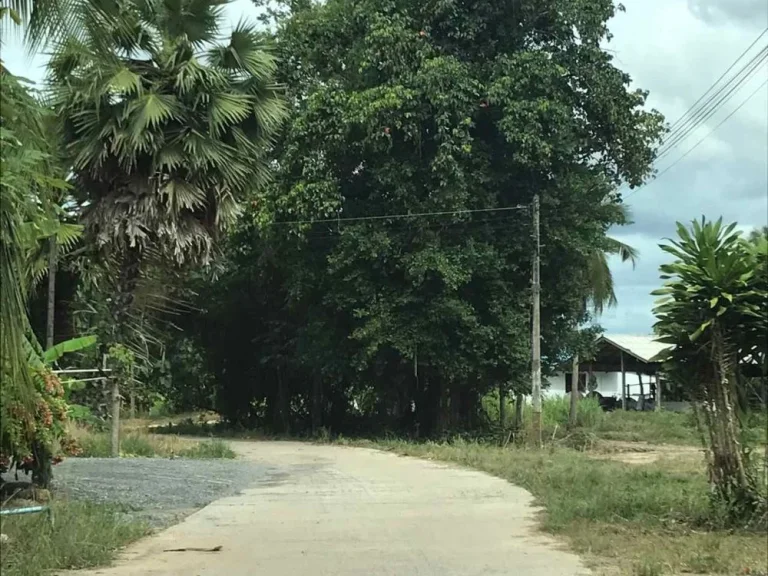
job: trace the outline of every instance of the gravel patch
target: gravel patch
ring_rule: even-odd
[[[69,458],[54,468],[54,489],[65,494],[70,498],[100,503],[113,503],[124,507],[128,516],[147,521],[153,528],[161,528],[177,522],[182,518],[216,499],[237,494],[246,487],[260,483],[273,483],[281,476],[277,470],[251,462],[232,460],[204,460],[144,458]]]

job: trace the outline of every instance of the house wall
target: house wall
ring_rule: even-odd
[[[611,397],[609,396],[621,397],[621,372],[593,372],[597,382],[597,392],[604,396]],[[565,373],[557,373],[549,377],[543,379],[549,383],[549,387],[544,391],[545,396],[552,397],[566,395],[565,385],[566,381]],[[626,377],[629,396],[638,398],[640,393],[639,379],[637,374],[627,372]],[[643,375],[643,388],[646,398],[650,396],[650,385],[653,380],[654,376]]]

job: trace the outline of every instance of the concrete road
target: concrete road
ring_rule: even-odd
[[[326,576],[572,576],[589,574],[577,556],[564,550],[562,544],[537,532],[531,494],[502,480],[474,471],[364,449],[282,442],[232,442],[241,457],[266,466],[272,473],[238,495],[217,500],[173,527],[129,547],[114,567],[75,574],[110,576],[296,576],[301,575]],[[195,551],[171,552],[165,550],[181,548],[207,549],[222,546],[218,552]]]

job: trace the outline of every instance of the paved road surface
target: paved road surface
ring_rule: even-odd
[[[365,449],[282,442],[232,442],[240,457],[281,472],[261,479],[240,494],[215,501],[178,524],[130,547],[114,567],[75,574],[109,576],[303,576],[573,576],[589,574],[577,556],[565,551],[561,544],[537,532],[531,496],[525,491],[486,474]],[[221,552],[165,552],[173,548],[209,548],[221,546]]]

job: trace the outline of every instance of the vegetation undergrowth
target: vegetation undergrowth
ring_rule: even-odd
[[[5,576],[38,576],[50,571],[86,568],[109,563],[120,548],[148,533],[148,528],[143,523],[128,519],[116,506],[76,502],[58,501],[53,504],[54,516],[53,526],[45,514],[37,514],[1,517],[0,531],[7,536],[0,545],[0,572]]]
[[[237,456],[232,449],[222,440],[218,439],[194,440],[182,438],[176,435],[167,435],[159,436],[136,430],[132,430],[121,435],[121,457],[150,457],[167,458],[172,457],[196,459],[232,459]],[[105,432],[96,432],[80,428],[73,434],[81,449],[80,457],[109,457],[111,453],[110,434]]]

